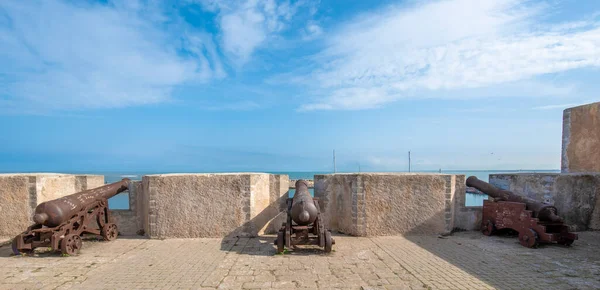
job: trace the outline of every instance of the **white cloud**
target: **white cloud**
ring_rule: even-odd
[[[312,21],[309,21],[301,32],[302,36],[302,39],[306,41],[311,40],[313,40],[317,38],[323,34],[323,30],[321,26],[319,26],[316,22]]]
[[[580,68],[600,66],[600,24],[591,20],[545,26],[532,21],[548,8],[543,5],[529,5],[529,1],[509,0],[497,1],[447,0],[429,2],[412,6],[393,7],[358,17],[328,36],[327,48],[313,58],[322,64],[320,68],[303,77],[303,82],[311,87],[319,98],[301,107],[301,110],[334,109],[364,109],[378,107],[390,102],[411,96],[428,97],[442,91],[447,92],[516,84],[538,83],[535,78],[542,75]],[[564,85],[565,90],[572,90],[568,85]]]
[[[157,2],[141,3],[137,1],[114,1],[108,5],[50,1],[1,1],[0,6],[0,86],[0,99],[10,100],[10,105],[16,109],[21,106],[37,107],[41,110],[87,108],[111,108],[160,102],[169,100],[171,92],[178,85],[194,82],[205,82],[214,77],[223,77],[224,73],[210,37],[197,34],[183,26],[177,25],[178,34],[171,33],[164,22],[166,18],[158,6]],[[182,56],[177,50],[189,50],[192,55]]]
[[[285,29],[291,19],[296,13],[299,7],[305,4],[304,1],[298,1],[292,4],[290,1],[260,0],[200,0],[200,2],[206,10],[218,13],[218,19],[220,26],[223,48],[236,64],[240,66],[248,62],[254,51],[259,48],[266,42],[268,38],[275,35]]]

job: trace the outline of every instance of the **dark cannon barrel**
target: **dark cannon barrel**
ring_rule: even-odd
[[[130,179],[124,177],[121,181],[106,185],[96,188],[87,190],[69,195],[53,200],[41,203],[36,207],[33,219],[36,224],[52,227],[58,226],[72,217],[77,214],[92,202],[110,198],[128,189],[128,186]]]
[[[291,214],[293,221],[297,224],[302,226],[311,224],[315,221],[317,217],[319,212],[315,205],[308,189],[308,183],[304,180],[298,180],[295,185],[295,193],[293,197],[292,204]]]
[[[534,200],[530,198],[519,195],[511,191],[499,189],[486,182],[480,180],[474,176],[469,176],[466,181],[467,186],[475,188],[495,199],[504,201],[526,203],[527,209],[533,211],[533,216],[537,218],[541,221],[559,222],[563,222],[563,219],[558,216],[556,207],[550,204]]]

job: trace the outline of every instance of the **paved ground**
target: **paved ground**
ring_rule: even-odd
[[[58,254],[44,253],[32,257],[10,256],[10,246],[0,247],[0,289],[89,289],[93,288],[112,289],[154,288],[183,289],[298,288],[389,289],[600,289],[600,232],[584,232],[570,249],[555,245],[532,249],[521,247],[515,238],[501,237],[486,237],[477,232],[468,232],[442,238],[426,236],[363,238],[336,236],[334,252],[327,256],[316,250],[297,251],[282,255],[274,255],[273,237],[226,240],[215,239],[159,240],[131,239],[120,238],[112,242],[98,242],[86,241],[81,256],[62,257]]]

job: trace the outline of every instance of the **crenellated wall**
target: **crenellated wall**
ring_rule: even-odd
[[[111,218],[118,224],[120,235],[156,238],[183,238],[249,236],[276,233],[286,219],[285,203],[290,185],[289,176],[260,173],[225,173],[221,174],[168,174],[144,176],[142,181],[131,181],[129,188],[129,210],[111,210]],[[402,173],[317,174],[314,179],[315,195],[319,200],[325,226],[334,231],[356,236],[377,236],[407,234],[441,234],[456,230],[480,230],[482,206],[465,206],[465,175]],[[600,230],[600,173],[536,174],[490,174],[490,183],[495,186],[554,204],[573,230]],[[23,231],[30,225],[32,213],[38,203],[103,185],[104,176],[53,174],[2,174],[0,178],[0,237],[11,237]]]

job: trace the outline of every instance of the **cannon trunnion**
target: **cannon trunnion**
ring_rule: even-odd
[[[499,231],[507,229],[513,230],[519,233],[518,237],[521,245],[530,248],[537,247],[539,243],[557,243],[562,245],[569,246],[577,239],[579,235],[569,232],[569,228],[558,215],[557,209],[553,206],[549,204],[518,195],[510,191],[505,190],[501,190],[485,182],[478,179],[474,176],[470,176],[466,181],[467,186],[476,188],[490,197],[490,200],[484,200],[483,205],[482,222],[481,229],[483,234],[489,236]]]
[[[111,222],[108,204],[109,198],[128,189],[129,179],[125,178],[117,182],[66,196],[39,204],[36,208],[33,218],[35,224],[31,226],[24,232],[13,239],[12,248],[14,254],[28,253],[39,247],[51,247],[54,252],[60,250],[62,254],[71,255],[78,254],[82,246],[81,235],[86,234],[101,235],[106,241],[111,241],[117,238],[118,234],[117,225]]]
[[[320,213],[320,208],[318,202],[318,198],[313,198],[308,191],[308,184],[303,180],[298,180],[295,185],[296,191],[293,198],[287,198],[287,222],[283,223],[281,228],[274,243],[277,247],[277,253],[282,253],[286,247],[289,249],[298,245],[317,245],[323,248],[325,252],[331,252],[332,246],[335,242],[329,230],[325,229]]]

